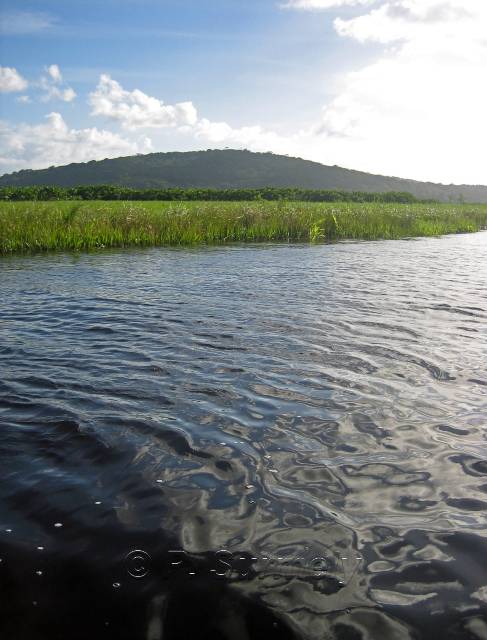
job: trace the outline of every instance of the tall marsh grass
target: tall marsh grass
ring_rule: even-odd
[[[375,203],[211,202],[144,202],[67,201],[63,202],[0,202],[0,254],[57,250],[85,250],[107,247],[216,244],[236,242],[323,242],[344,239],[389,239],[471,232],[487,229],[487,205],[395,204]]]

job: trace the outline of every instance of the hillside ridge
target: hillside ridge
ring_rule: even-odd
[[[487,202],[487,186],[477,185],[447,185],[373,174],[341,167],[325,165],[304,159],[270,153],[257,153],[245,150],[219,150],[176,152],[161,152],[79,163],[36,170],[24,170],[0,176],[0,186],[22,186],[51,185],[67,187],[89,184],[109,184],[137,188],[213,188],[217,189],[279,187],[295,187],[305,189],[339,189],[349,191],[379,192],[396,191],[408,192],[421,199],[435,199],[443,201]]]

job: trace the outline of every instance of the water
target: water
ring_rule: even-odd
[[[437,239],[310,246],[254,246],[189,250],[152,250],[5,258],[0,261],[0,469],[0,638],[10,640],[66,639],[281,638],[487,638],[487,233]]]

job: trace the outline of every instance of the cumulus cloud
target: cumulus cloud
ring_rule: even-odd
[[[92,107],[92,115],[107,117],[120,123],[125,130],[133,130],[146,128],[169,129],[185,136],[191,136],[197,140],[203,140],[216,145],[231,145],[256,150],[278,150],[285,151],[286,139],[271,131],[267,131],[259,126],[233,127],[225,122],[214,122],[206,118],[199,118],[197,110],[192,102],[185,102],[174,105],[167,105],[157,98],[148,95],[137,89],[129,92],[107,74],[101,76],[96,90],[90,94],[89,101]]]
[[[180,131],[193,135],[197,140],[204,140],[211,144],[219,146],[224,145],[245,148],[255,151],[266,151],[270,150],[284,153],[288,150],[290,139],[279,135],[275,132],[266,130],[260,126],[247,126],[235,128],[225,122],[213,122],[205,118],[197,122],[195,126],[191,128],[185,128]]]
[[[28,82],[19,74],[15,68],[8,67],[4,67],[0,66],[0,92],[6,93],[9,92],[19,92],[24,90],[28,87]]]
[[[89,101],[92,107],[92,114],[107,117],[120,124],[124,129],[132,131],[147,128],[170,130],[182,139],[190,137],[196,142],[201,141],[216,146],[226,146],[243,147],[259,151],[271,150],[285,153],[289,147],[289,139],[258,126],[234,127],[225,122],[214,122],[206,118],[198,118],[197,110],[190,101],[168,106],[158,99],[147,95],[137,89],[129,92],[107,75],[102,75],[95,91],[90,94]],[[12,125],[0,122],[0,147],[3,151],[0,157],[0,167],[4,172],[23,168],[37,168],[63,164],[151,151],[153,142],[147,137],[137,140],[97,128],[71,129],[58,112],[48,114],[44,123],[32,125],[28,124]],[[62,75],[58,65],[50,65],[38,85],[44,92],[41,101],[63,96],[68,89],[62,89]],[[28,96],[22,96],[18,99],[26,104],[30,100]]]
[[[316,121],[306,129],[282,134],[257,125],[237,126],[200,116],[192,102],[169,105],[137,89],[127,90],[109,76],[104,74],[89,98],[92,114],[111,120],[127,132],[151,129],[160,136],[158,149],[163,148],[169,136],[174,147],[184,139],[185,145],[221,147],[229,146],[297,155],[329,164],[335,164],[377,173],[442,182],[487,183],[483,151],[487,146],[487,130],[484,113],[487,100],[487,87],[483,81],[487,64],[487,39],[483,31],[487,20],[487,4],[473,0],[377,0],[369,6],[361,5],[348,20],[336,8],[334,25],[338,35],[355,43],[373,44],[374,62],[357,64],[354,70],[337,76],[333,88],[327,87],[331,96],[320,114],[318,106]],[[59,114],[50,114],[46,122],[39,125],[1,126],[0,144],[4,154],[0,161],[7,167],[35,167],[130,154],[150,150],[149,142],[97,129],[69,129]],[[46,91],[67,91],[58,67],[51,65],[45,72]],[[292,4],[323,9],[332,0],[295,0]]]
[[[484,7],[475,0],[462,0],[462,2],[451,0],[391,0],[366,14],[347,20],[336,18],[335,27],[339,35],[351,37],[361,42],[372,42],[389,43],[401,40],[413,40],[433,38],[434,41],[451,35],[458,36],[457,28],[467,27],[468,34],[472,35],[480,30],[471,18],[487,17],[487,13]]]
[[[168,105],[156,98],[148,95],[137,89],[130,91],[124,90],[121,85],[106,74],[102,74],[95,91],[90,94],[89,101],[92,108],[92,115],[105,117],[119,122],[124,129],[131,130],[142,128],[173,128],[183,126],[193,126],[197,121],[198,117],[197,112],[192,102],[184,102],[173,105]]]
[[[46,121],[37,125],[23,124],[10,126],[6,123],[0,121],[0,170],[10,171],[22,168],[44,168],[51,165],[61,165],[73,162],[84,162],[89,160],[130,155],[140,152],[149,152],[151,148],[151,142],[147,137],[137,141],[130,141],[115,133],[95,128],[77,129],[69,128],[60,113],[53,112],[46,116]]]
[[[53,64],[49,66],[46,70],[49,76],[54,83],[58,83],[58,84],[62,82],[62,75],[59,67],[57,64]]]
[[[371,42],[384,44],[384,50],[374,62],[338,78],[335,96],[324,108],[321,121],[314,130],[326,147],[323,157],[336,163],[376,172],[441,181],[487,183],[487,176],[480,153],[487,143],[484,111],[487,100],[487,89],[483,80],[487,66],[487,42],[483,29],[487,21],[487,5],[476,0],[390,0],[354,18],[334,20],[337,34],[364,43]]]
[[[352,6],[372,4],[375,0],[288,0],[288,2],[281,4],[281,8],[298,10],[315,11],[328,10],[328,9],[346,6]]]
[[[41,96],[41,102],[48,102],[54,99],[57,99],[68,103],[73,101],[76,97],[76,92],[71,88],[61,89],[55,86],[47,87],[46,93]]]
[[[63,79],[61,71],[57,64],[52,64],[45,68],[46,75],[42,76],[39,82],[39,86],[44,92],[40,98],[42,102],[48,102],[52,100],[59,100],[70,103],[76,98],[76,92],[70,87],[63,86]]]

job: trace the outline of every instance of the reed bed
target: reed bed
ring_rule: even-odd
[[[326,242],[347,239],[392,239],[472,232],[487,229],[487,205],[397,204],[375,203],[231,202],[157,202],[58,201],[54,202],[0,202],[0,254],[62,250],[80,251],[108,247],[197,245],[242,242]]]

